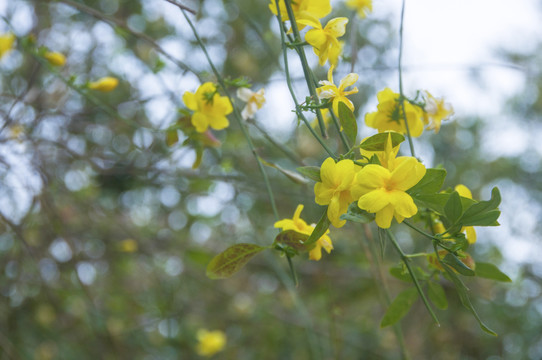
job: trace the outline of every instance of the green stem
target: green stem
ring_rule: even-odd
[[[278,222],[279,218],[272,189],[268,177],[255,149],[247,129],[238,110],[233,101],[228,91],[223,79],[211,59],[207,51],[205,46],[200,38],[196,29],[186,13],[185,9],[181,8],[180,9],[189,25],[196,39],[215,75],[220,86],[232,104],[234,117],[239,125],[251,151],[257,162],[260,171],[264,179],[267,191],[275,218]]]
[[[313,75],[306,58],[303,47],[296,46],[299,55],[305,77],[308,88],[311,96],[314,100],[316,104],[319,104],[319,100],[314,82],[312,81]],[[289,18],[293,34],[294,34],[295,43],[300,43],[301,39],[291,4],[291,0],[284,0]],[[320,109],[316,109],[316,114],[321,131],[321,135],[325,140],[327,137],[326,130],[322,114]],[[278,16],[280,16],[280,10],[278,10]],[[278,0],[277,3],[277,9],[278,7]]]
[[[265,131],[257,122],[252,119],[248,119],[247,122],[256,128],[270,143],[282,152],[293,162],[300,165],[304,165],[302,159],[298,158],[296,154],[292,152],[289,148],[278,142]]]
[[[334,154],[324,142],[323,140],[314,130],[302,112],[301,107],[294,92],[293,88],[289,69],[289,65],[287,55],[287,50],[285,38],[285,33],[280,12],[277,1],[276,5],[277,7],[277,18],[279,25],[280,30],[284,62],[285,72],[287,85],[290,93],[295,105],[298,118],[302,120],[307,127],[311,133],[321,145],[331,158],[335,158]]]
[[[406,254],[402,250],[395,237],[392,232],[388,229],[386,229],[386,232],[400,256],[408,271],[414,283],[417,290],[420,295],[425,306],[429,312],[436,324],[440,327],[440,324],[423,291],[416,276],[410,265],[410,260]]]
[[[402,5],[400,21],[400,25],[399,36],[400,34],[399,43],[398,68],[399,78],[399,90],[400,94],[399,103],[402,109],[405,126],[407,133],[411,155],[415,158],[415,152],[411,135],[408,123],[405,109],[403,88],[402,75],[402,62],[403,40],[403,30],[404,18],[405,6],[406,0],[402,0]]]
[[[331,106],[329,108],[328,106],[329,112],[331,116],[338,133],[344,146],[346,151],[348,152],[350,148],[350,145],[345,135],[341,130],[340,127],[340,123],[338,119]]]
[[[361,240],[361,244],[365,251],[368,260],[372,266],[373,270],[378,281],[374,282],[380,291],[381,296],[383,297],[387,308],[391,303],[391,297],[388,290],[386,279],[382,272],[382,268],[375,248],[376,247],[374,237],[368,224],[363,224],[364,232],[367,239],[368,246]],[[408,360],[409,356],[404,339],[403,333],[399,322],[393,325],[393,327],[396,336],[401,350],[402,360]]]
[[[433,236],[419,229],[413,225],[406,221],[403,221],[403,223],[412,229],[424,236],[432,240],[432,241],[437,243],[438,245],[439,246],[446,250],[450,252],[454,252],[449,248],[442,244],[441,239],[435,236]]]

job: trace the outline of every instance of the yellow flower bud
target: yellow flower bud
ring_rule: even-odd
[[[213,355],[218,352],[222,351],[226,344],[226,336],[223,331],[218,330],[212,331],[208,331],[204,329],[199,329],[196,335],[198,342],[196,349],[198,355],[208,357]]]
[[[0,35],[0,59],[6,54],[10,51],[11,51],[16,38],[14,34],[12,33],[6,33],[8,34],[4,34]]]
[[[49,52],[49,51],[44,54],[44,58],[52,65],[55,66],[62,66],[64,65],[66,61],[66,57],[62,54],[58,52]]]
[[[117,87],[118,83],[118,79],[113,77],[104,77],[94,82],[89,83],[88,87],[93,90],[95,90],[103,92],[109,92],[113,90]]]

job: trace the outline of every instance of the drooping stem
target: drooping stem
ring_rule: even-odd
[[[306,58],[303,47],[299,46],[297,49],[310,95],[313,100],[318,106],[319,100],[314,82],[312,81],[313,75]],[[294,39],[296,43],[301,43],[301,39],[291,4],[291,0],[284,0],[284,1],[290,22],[292,31],[294,35]],[[316,110],[316,114],[321,131],[321,134],[324,139],[327,138],[327,134],[321,110],[317,108]],[[280,8],[278,11],[278,16],[280,16]],[[276,1],[277,7],[278,9],[278,1]]]
[[[289,69],[289,65],[287,55],[286,37],[284,29],[282,25],[282,20],[280,10],[277,2],[276,4],[277,8],[277,18],[279,25],[281,36],[281,40],[283,53],[285,72],[287,85],[290,93],[295,105],[296,109],[296,113],[299,119],[301,119],[315,138],[321,145],[331,158],[336,158],[332,150],[327,146],[323,140],[314,130],[302,112],[301,107],[294,92],[293,88]],[[322,125],[319,126],[325,126],[322,119]]]
[[[420,295],[425,306],[429,312],[431,316],[437,325],[440,326],[440,324],[421,287],[417,278],[410,264],[410,260],[407,256],[402,250],[395,237],[392,232],[388,229],[386,229],[386,232],[393,245],[399,254],[409,273],[412,279],[417,290]]]
[[[382,271],[382,269],[375,247],[375,240],[368,224],[363,224],[365,236],[369,245],[368,247],[362,238],[360,242],[366,254],[366,256],[373,270],[374,275],[377,280],[375,283],[387,307],[391,304],[391,297],[388,290],[386,279]],[[410,359],[406,346],[402,330],[399,323],[397,323],[392,326],[396,335],[401,351],[402,360],[406,360]]]
[[[402,75],[402,63],[403,41],[403,32],[404,18],[405,6],[406,0],[402,0],[402,6],[400,19],[399,40],[399,49],[398,62],[399,84],[399,91],[400,95],[399,100],[399,105],[402,111],[406,129],[407,135],[409,142],[410,151],[412,156],[415,157],[415,152],[412,137],[410,133],[409,125],[407,119],[407,115],[405,110],[404,97]]]

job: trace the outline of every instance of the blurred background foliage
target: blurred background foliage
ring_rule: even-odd
[[[269,245],[276,234],[272,212],[258,167],[236,124],[215,134],[223,146],[206,151],[199,170],[191,170],[195,151],[188,147],[165,145],[165,130],[179,119],[183,91],[193,91],[202,82],[215,80],[179,9],[166,1],[102,0],[16,1],[3,2],[1,32],[13,31],[18,37],[17,48],[0,62],[0,274],[0,359],[195,359],[196,333],[199,328],[224,330],[228,339],[226,349],[214,357],[224,359],[399,359],[401,354],[393,330],[378,328],[385,306],[377,285],[382,276],[393,297],[407,285],[388,275],[387,269],[400,261],[389,249],[383,259],[371,255],[376,229],[349,225],[332,232],[335,250],[318,262],[294,258],[301,285],[294,289],[285,259],[273,252],[257,258],[233,278],[215,282],[205,277],[205,266],[215,254],[238,241]],[[477,197],[487,199],[491,187],[498,184],[504,197],[502,227],[479,232],[478,243],[470,250],[474,258],[495,262],[513,277],[514,283],[501,285],[488,280],[468,279],[467,284],[481,317],[500,334],[496,339],[485,334],[462,306],[450,283],[444,283],[450,304],[448,310],[438,312],[442,327],[435,327],[420,300],[401,322],[408,350],[414,359],[540,359],[542,355],[542,267],[538,259],[518,261],[503,243],[519,236],[539,247],[539,222],[527,221],[541,214],[540,144],[530,143],[512,156],[490,157],[481,147],[486,122],[475,116],[446,124],[438,135],[424,136],[420,141],[422,149],[433,149],[433,165],[442,164],[449,171],[445,186],[466,183]],[[232,78],[245,77],[257,88],[285,90],[278,27],[264,1],[237,0],[233,1],[207,0],[182,3],[197,12],[195,24],[220,72]],[[387,18],[358,20],[341,2],[334,2],[334,16],[347,16],[351,19],[344,59],[337,73],[345,74],[353,70],[362,74],[354,100],[361,125],[365,106],[378,90],[373,79],[395,73],[398,24]],[[304,127],[299,127],[289,110],[269,109],[248,125],[259,156],[290,170],[302,165],[319,165],[325,154]],[[313,202],[312,184],[294,184],[277,170],[267,168],[282,219],[291,217],[298,202],[306,205],[302,216],[309,222],[316,222],[322,210]],[[528,75],[524,93],[511,98],[504,108],[510,120],[540,132],[542,77],[533,70]],[[55,69],[27,50],[29,36],[39,45],[67,55],[66,66]],[[103,76],[117,76],[121,83],[115,91],[105,94],[81,90],[84,84]],[[425,251],[430,243],[398,226],[395,233],[408,252]],[[502,58],[528,70],[538,68],[540,51],[529,54],[503,53]],[[280,113],[292,120],[283,130],[273,127]],[[287,157],[270,139],[288,147],[295,156]],[[330,130],[330,147],[338,148],[337,134]],[[325,79],[325,69],[316,68],[317,77]],[[303,93],[302,75],[295,84]]]

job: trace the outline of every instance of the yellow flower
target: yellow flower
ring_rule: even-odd
[[[338,115],[339,102],[342,102],[350,108],[350,110],[354,111],[354,105],[346,96],[359,92],[356,86],[351,90],[345,92],[345,88],[353,85],[358,80],[359,76],[355,73],[351,73],[345,76],[340,82],[339,87],[336,86],[333,82],[333,66],[331,66],[328,72],[328,80],[323,80],[319,82],[322,86],[317,89],[318,97],[321,99],[332,99],[332,105],[334,113]]]
[[[196,335],[198,342],[196,349],[198,355],[203,356],[209,357],[223,350],[226,344],[226,337],[225,333],[219,330],[212,331],[208,331],[204,329],[198,330]]]
[[[12,50],[16,38],[13,33],[6,33],[8,34],[4,34],[0,35],[0,59],[6,54],[10,51]]]
[[[302,234],[310,235],[313,231],[315,227],[314,225],[308,225],[304,220],[300,218],[300,214],[303,209],[303,205],[299,204],[296,209],[294,215],[292,219],[284,219],[276,222],[274,225],[275,228],[280,228],[284,231],[289,230],[293,230]],[[329,233],[329,228],[325,234],[320,237],[315,244],[315,246],[309,253],[309,258],[316,261],[320,260],[322,255],[321,253],[322,247],[329,254],[333,248],[332,242],[328,235]]]
[[[378,111],[366,114],[365,118],[365,122],[367,126],[377,129],[381,132],[390,130],[405,134],[407,133],[404,118],[403,111],[400,105],[399,99],[400,95],[393,92],[390,88],[386,88],[377,94],[378,101],[377,110]],[[424,125],[421,119],[421,112],[418,107],[414,106],[407,101],[403,101],[409,128],[410,136],[417,137],[422,134]]]
[[[62,66],[64,65],[66,61],[66,57],[62,54],[58,52],[51,52],[47,51],[44,55],[44,57],[51,65],[56,66]]]
[[[338,58],[342,51],[342,45],[337,39],[345,34],[345,27],[348,22],[347,17],[342,17],[331,19],[323,29],[320,22],[317,18],[309,17],[297,20],[298,23],[314,27],[305,34],[305,39],[313,48],[314,53],[319,57],[319,65],[323,66],[329,58],[330,65],[337,66]]]
[[[111,77],[104,77],[94,82],[89,83],[89,89],[104,92],[109,92],[113,90],[117,87],[118,83],[119,82],[117,78]]]
[[[320,19],[326,16],[331,12],[332,8],[330,4],[330,0],[297,0],[295,1],[290,1],[294,16],[296,20],[296,24],[301,19],[309,17]],[[289,18],[284,0],[280,0],[279,3],[280,12],[282,21],[290,20]],[[271,12],[275,15],[277,15],[276,0],[271,0],[269,6]],[[297,29],[302,30],[305,25],[300,23]]]
[[[366,165],[362,170],[357,173],[353,192],[356,197],[359,196],[358,207],[371,213],[376,213],[375,221],[380,228],[390,228],[393,216],[399,224],[406,218],[411,217],[417,213],[417,208],[413,200],[406,191],[418,183],[423,177],[426,171],[425,166],[417,161],[415,157],[402,157],[396,158],[391,147],[391,139],[389,139],[386,151],[388,157],[386,167],[381,165],[373,164]]]
[[[245,121],[246,120],[253,117],[257,110],[261,108],[266,101],[264,95],[265,92],[263,88],[256,92],[254,92],[247,88],[239,88],[237,91],[237,97],[242,100],[246,102],[246,105],[242,111],[241,115]]]
[[[436,134],[440,129],[441,125],[441,121],[446,120],[455,113],[451,104],[447,103],[441,98],[436,98],[431,95],[428,91],[425,91],[425,101],[424,114],[423,118],[428,130],[434,130]]]
[[[357,11],[358,16],[361,18],[365,18],[367,14],[367,13],[372,11],[372,0],[347,0],[346,2],[346,6],[352,9]]]
[[[183,101],[188,109],[195,111],[191,118],[191,122],[198,132],[204,132],[210,127],[216,130],[220,130],[229,126],[229,122],[225,115],[230,114],[233,110],[230,100],[227,97],[219,95],[215,84],[210,82],[206,82],[197,89],[195,94],[187,91],[183,96]]]
[[[315,202],[320,205],[328,205],[327,214],[328,218],[334,226],[338,228],[343,226],[347,221],[339,219],[341,215],[346,213],[348,208],[349,204],[355,200],[351,193],[351,189],[354,183],[355,175],[359,168],[352,160],[342,160],[335,164],[334,158],[327,158],[323,163],[320,170],[320,176],[322,181],[315,184],[314,190],[315,194]]]
[[[472,226],[462,227],[462,232],[465,232],[467,240],[470,244],[472,244],[476,242],[477,237],[475,229]],[[472,196],[471,191],[464,185],[460,184],[456,186],[454,190],[458,192],[459,195],[465,198],[472,199]]]

